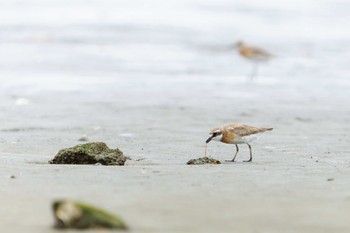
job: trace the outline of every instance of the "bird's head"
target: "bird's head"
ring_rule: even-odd
[[[245,44],[244,42],[239,40],[240,41],[237,41],[229,45],[228,48],[230,50],[237,50],[241,48],[241,47],[245,45]]]
[[[246,44],[244,42],[239,40],[240,41],[238,41],[233,44],[233,48],[237,49],[240,48]]]
[[[206,140],[206,143],[209,143],[212,139],[217,137],[218,136],[222,135],[222,130],[219,128],[214,128],[210,131],[209,135],[211,136]]]

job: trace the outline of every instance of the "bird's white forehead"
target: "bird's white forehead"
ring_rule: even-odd
[[[216,133],[220,133],[221,131],[221,129],[219,128],[215,128],[211,130],[210,133],[211,134]]]

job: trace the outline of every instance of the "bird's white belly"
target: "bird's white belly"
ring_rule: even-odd
[[[261,55],[257,55],[255,56],[250,58],[252,61],[257,62],[266,62],[270,59],[268,57]]]
[[[234,138],[234,140],[229,144],[244,144],[249,143],[257,139],[258,138],[257,135],[247,135],[249,136],[239,137]]]

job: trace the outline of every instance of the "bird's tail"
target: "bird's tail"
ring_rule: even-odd
[[[261,132],[269,131],[273,130],[273,128],[261,128]]]

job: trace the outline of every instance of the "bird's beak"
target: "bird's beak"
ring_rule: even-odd
[[[206,141],[206,143],[209,143],[212,139],[213,137],[214,139],[214,135],[210,136]]]

